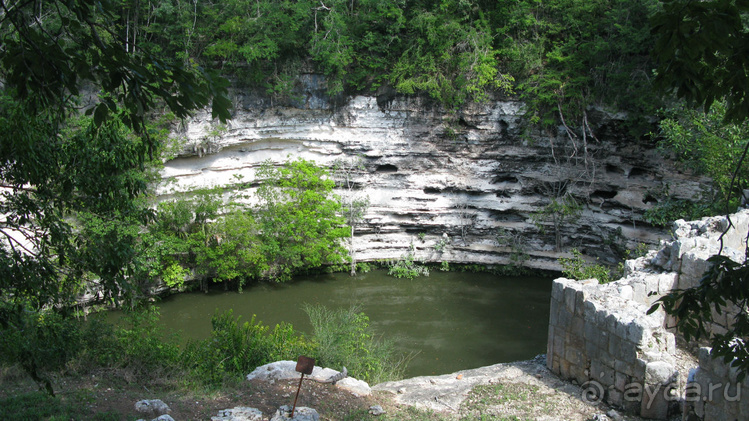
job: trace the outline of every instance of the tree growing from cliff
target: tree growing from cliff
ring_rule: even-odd
[[[582,205],[568,191],[567,181],[560,181],[551,183],[547,187],[547,195],[549,203],[531,216],[532,221],[541,232],[546,232],[550,227],[554,238],[556,251],[561,251],[563,247],[563,228],[566,224],[580,216],[582,209]]]
[[[337,187],[343,191],[340,197],[341,203],[341,211],[350,229],[350,235],[348,239],[350,266],[350,275],[355,277],[357,264],[356,257],[356,251],[354,243],[356,226],[363,222],[365,211],[369,206],[369,197],[360,195],[357,190],[361,181],[356,181],[366,173],[366,169],[361,158],[356,158],[351,160],[338,160],[334,163],[333,172]]]
[[[279,282],[287,281],[302,270],[318,269],[324,265],[342,263],[346,252],[339,241],[348,235],[345,219],[340,216],[341,205],[332,193],[335,183],[329,176],[328,171],[310,161],[299,158],[279,167],[273,165],[270,161],[266,161],[258,171],[257,176],[263,183],[256,192],[259,203],[255,210],[259,227],[260,249],[267,265],[264,276]]]

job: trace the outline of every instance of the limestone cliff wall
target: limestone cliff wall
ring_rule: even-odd
[[[222,128],[204,114],[197,114],[176,133],[180,140],[178,156],[166,162],[158,192],[162,198],[203,187],[232,186],[252,192],[256,169],[265,159],[279,163],[299,156],[328,166],[338,159],[361,157],[367,172],[357,175],[357,194],[370,199],[364,222],[357,230],[355,245],[359,261],[400,257],[413,245],[418,260],[490,264],[508,264],[514,250],[528,253],[527,267],[558,270],[554,229],[539,230],[531,216],[546,206],[554,195],[569,191],[585,206],[580,217],[563,223],[559,231],[564,251],[574,246],[612,262],[615,250],[603,240],[616,237],[623,243],[656,243],[665,233],[641,222],[643,212],[655,203],[649,192],[661,190],[667,185],[678,198],[699,195],[702,180],[678,172],[646,143],[623,136],[617,116],[590,109],[591,132],[570,137],[561,128],[558,133],[528,132],[523,125],[523,106],[519,101],[501,100],[473,105],[457,113],[447,113],[418,98],[389,95],[357,96],[332,104],[330,99],[312,88],[300,91],[300,96],[285,105],[272,104],[268,99],[236,91],[234,117]],[[447,236],[451,243],[443,249],[435,246]],[[304,86],[316,86],[313,79]]]

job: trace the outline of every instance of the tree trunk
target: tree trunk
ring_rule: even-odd
[[[350,268],[350,276],[355,276],[356,274],[356,259],[355,255],[354,238],[354,233],[355,229],[352,223],[351,227],[350,246],[351,267]]]

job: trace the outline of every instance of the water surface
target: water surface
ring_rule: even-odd
[[[163,322],[167,327],[180,331],[185,338],[203,339],[210,335],[210,319],[213,314],[231,309],[246,322],[254,315],[266,325],[272,326],[283,321],[292,323],[295,328],[309,334],[312,329],[303,307],[305,303],[325,305],[330,308],[346,308],[356,304],[369,316],[372,327],[380,334],[394,340],[398,351],[416,354],[409,366],[406,376],[443,374],[465,369],[531,358],[546,351],[551,279],[531,277],[503,277],[482,273],[433,272],[428,276],[413,280],[397,279],[389,276],[383,271],[374,271],[354,277],[341,273],[298,278],[294,282],[279,285],[261,284],[245,288],[243,293],[215,290],[208,293],[184,293],[168,297],[159,304]]]

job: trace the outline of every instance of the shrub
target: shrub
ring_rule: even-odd
[[[572,249],[573,258],[560,258],[559,261],[563,268],[563,274],[573,279],[580,280],[591,279],[596,278],[601,284],[610,282],[614,279],[609,268],[603,265],[595,264],[591,264],[585,261],[581,252],[577,249]]]
[[[293,326],[285,323],[278,325],[271,331],[253,316],[249,321],[239,325],[239,318],[233,317],[233,312],[230,310],[221,314],[215,314],[212,318],[212,333],[210,338],[200,341],[190,341],[182,354],[183,364],[199,382],[208,385],[219,385],[227,378],[246,375],[259,366],[273,361],[295,359],[302,354],[312,353],[313,345],[300,334],[294,331]]]
[[[178,344],[179,339],[176,334],[166,332],[159,322],[160,316],[157,308],[153,306],[145,306],[134,310],[126,314],[123,324],[115,330],[115,334],[122,348],[123,354],[120,359],[120,364],[133,370],[135,375],[147,377],[162,371],[176,369],[178,365],[180,352]]]
[[[61,370],[80,350],[81,335],[74,319],[66,318],[54,311],[36,311],[20,306],[5,306],[0,309],[4,313],[2,318],[3,322],[0,326],[0,362],[10,364],[19,364],[28,375],[36,382],[40,389],[44,389],[48,394],[53,396],[54,392],[49,376],[52,371]]]
[[[355,306],[346,309],[332,310],[320,305],[314,306],[308,305],[303,308],[310,318],[314,334],[313,338],[317,345],[317,365],[332,367],[339,369],[345,366],[351,375],[373,384],[400,378],[407,364],[408,358],[399,357],[394,350],[393,343],[377,337],[369,324],[369,318]]]
[[[397,260],[395,261],[388,262],[389,269],[388,270],[388,274],[397,278],[403,278],[414,279],[419,276],[429,276],[429,269],[425,266],[419,264],[414,261],[413,253],[409,251],[409,252]]]

